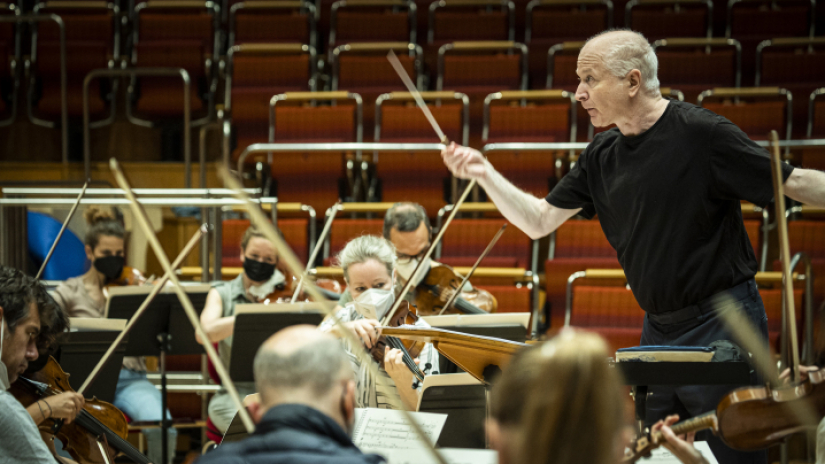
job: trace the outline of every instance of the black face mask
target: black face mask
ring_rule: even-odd
[[[248,257],[246,257],[243,263],[243,269],[248,278],[254,282],[266,282],[271,278],[275,271],[277,265],[254,260]]]
[[[118,278],[122,273],[125,261],[125,259],[121,256],[107,256],[96,258],[93,263],[94,267],[106,277],[107,281],[110,281]]]

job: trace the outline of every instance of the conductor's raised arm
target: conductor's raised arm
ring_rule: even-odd
[[[479,151],[472,148],[458,145],[453,142],[442,150],[441,154],[445,164],[455,176],[464,179],[475,179],[506,218],[533,239],[538,239],[551,233],[565,221],[579,212],[581,209],[564,209],[553,206],[544,199],[536,197],[521,190],[503,177]]]

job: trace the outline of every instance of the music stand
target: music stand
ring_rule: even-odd
[[[422,318],[433,327],[464,333],[498,338],[523,343],[527,340],[527,327],[530,317],[530,313],[504,313],[500,314],[431,316]],[[464,372],[451,361],[442,356],[439,359],[439,374],[445,374],[459,373]]]
[[[57,359],[64,371],[70,373],[69,380],[71,386],[76,390],[83,384],[99,360],[105,353],[125,326],[127,321],[122,319],[70,318],[71,331],[67,333],[65,339],[61,344]],[[121,344],[113,353],[109,362],[101,369],[95,382],[92,383],[86,392],[86,396],[113,403],[125,351],[125,344]]]
[[[487,447],[484,425],[488,412],[488,392],[486,386],[467,373],[426,376],[419,404],[418,411],[436,413],[447,414],[447,419],[437,442],[438,446],[444,448],[462,448],[483,449]]]
[[[161,419],[163,459],[168,456],[167,432],[170,425],[166,416],[167,404],[167,396],[166,355],[203,354],[205,349],[195,340],[194,331],[172,287],[165,287],[153,300],[130,331],[130,338],[125,349],[125,356],[158,356],[160,367],[162,408]],[[152,290],[152,286],[125,286],[109,288],[109,296],[104,313],[106,318],[130,319],[135,313]],[[204,284],[183,286],[198,314],[202,311],[211,286]]]
[[[252,361],[261,345],[272,335],[280,330],[290,326],[303,324],[316,325],[320,324],[325,315],[321,304],[313,302],[262,305],[264,304],[240,304],[236,306],[233,334],[233,341],[229,364],[229,373],[233,381],[254,382],[253,365]]]

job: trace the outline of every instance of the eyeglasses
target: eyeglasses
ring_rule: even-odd
[[[400,253],[397,253],[397,264],[408,264],[414,260],[422,260],[431,246],[429,242],[422,250],[421,252],[416,255],[412,256]]]

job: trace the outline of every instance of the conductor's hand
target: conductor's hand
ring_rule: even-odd
[[[441,155],[445,164],[452,173],[457,177],[464,179],[483,179],[487,177],[488,171],[491,167],[484,157],[479,151],[469,147],[458,145],[454,142],[452,142],[442,150]]]
[[[83,408],[85,404],[84,398],[79,394],[75,392],[65,392],[60,394],[47,397],[39,401],[47,403],[47,405],[43,405],[43,409],[49,418],[59,419],[63,419],[68,423],[72,422]]]
[[[362,319],[345,323],[346,326],[356,334],[363,342],[368,349],[371,349],[377,341],[380,335],[380,324],[377,320],[371,319]]]
[[[676,436],[670,427],[679,420],[679,415],[672,415],[667,417],[664,421],[657,422],[651,429],[651,435],[657,431],[661,432],[664,440],[661,444],[670,451],[684,464],[707,464],[708,462],[702,455],[692,444],[694,439],[694,433],[690,433],[685,436]]]

